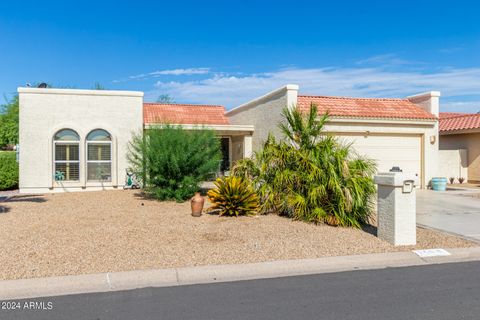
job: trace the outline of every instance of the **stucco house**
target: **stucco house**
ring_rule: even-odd
[[[380,99],[333,97],[298,95],[298,85],[288,85],[227,111],[223,106],[205,105],[144,103],[142,92],[126,91],[33,88],[19,88],[20,112],[20,193],[38,193],[122,188],[125,183],[125,174],[128,167],[127,152],[132,133],[142,131],[165,122],[180,125],[190,130],[203,126],[213,129],[221,140],[223,158],[222,169],[227,171],[234,161],[251,156],[254,151],[260,149],[269,132],[279,135],[278,126],[283,107],[298,108],[302,111],[307,111],[311,103],[318,104],[319,113],[330,112],[330,119],[327,125],[327,131],[350,143],[357,152],[377,161],[379,171],[387,171],[394,166],[398,166],[406,173],[418,176],[422,188],[427,186],[431,178],[437,175],[438,163],[438,135],[439,93],[435,91],[399,99]]]
[[[456,113],[442,113],[440,115],[439,126],[440,142],[439,146],[440,150],[441,164],[440,162],[441,171],[445,177],[458,179],[460,176],[466,179],[470,182],[476,183],[480,182],[480,114]]]

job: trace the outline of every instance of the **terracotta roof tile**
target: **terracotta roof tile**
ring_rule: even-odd
[[[224,106],[210,105],[172,104],[152,103],[144,103],[143,110],[144,124],[152,124],[166,122],[173,124],[188,124],[211,125],[228,125],[229,121],[225,114],[225,110]]]
[[[466,113],[449,112],[440,112],[439,117],[441,119],[443,119],[453,117],[464,115],[468,114]]]
[[[415,104],[405,99],[360,98],[338,97],[316,96],[298,96],[298,108],[304,112],[308,111],[311,103],[317,104],[319,115],[328,111],[331,116],[345,117],[374,118],[414,119],[435,119],[435,116],[427,112]]]
[[[460,130],[476,129],[480,129],[480,114],[463,114],[455,116],[444,118],[440,118],[439,127],[440,132]]]

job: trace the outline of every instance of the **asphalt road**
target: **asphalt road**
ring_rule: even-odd
[[[21,310],[10,311],[0,310],[0,319],[139,319],[317,319],[449,319],[480,319],[480,262],[461,263],[349,272],[259,280],[162,288],[150,288],[118,292],[87,294],[30,300],[13,301],[21,304]],[[33,306],[32,302],[37,302],[36,308],[52,308],[52,310],[37,310],[25,309],[25,303]]]

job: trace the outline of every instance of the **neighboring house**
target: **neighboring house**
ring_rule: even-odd
[[[456,113],[440,113],[440,155],[441,159],[440,171],[442,175],[448,178],[452,177],[456,179],[460,177],[466,178],[470,182],[480,182],[480,114]]]
[[[251,156],[253,151],[260,149],[269,132],[279,136],[278,124],[282,119],[282,109],[297,107],[303,112],[307,112],[312,102],[318,105],[320,115],[328,111],[331,117],[325,129],[348,143],[360,154],[376,160],[379,171],[387,171],[394,166],[400,167],[405,173],[418,176],[422,187],[427,186],[431,178],[437,175],[438,157],[438,126],[439,92],[431,92],[400,99],[379,99],[332,97],[298,95],[298,85],[288,85],[226,112],[223,106],[175,104],[143,103],[143,92],[98,90],[19,88],[20,106],[20,192],[37,193],[109,189],[121,188],[125,183],[125,173],[128,168],[127,152],[132,133],[142,131],[165,122],[182,126],[187,129],[194,130],[202,126],[215,130],[221,141],[223,157],[221,170],[228,170],[233,161]]]
[[[282,109],[286,107],[292,108],[297,107],[303,112],[307,112],[312,103],[317,104],[319,116],[329,111],[330,117],[325,129],[347,143],[352,143],[352,147],[361,155],[374,159],[377,163],[379,171],[388,171],[394,166],[400,167],[404,173],[417,176],[423,188],[428,186],[430,180],[437,175],[438,155],[438,121],[440,93],[435,91],[399,99],[354,98],[298,95],[299,86],[294,85],[288,85],[226,112],[232,124],[253,124],[255,130],[253,134],[253,149],[258,151],[269,132],[273,132],[278,138],[280,134],[277,125],[281,118]]]

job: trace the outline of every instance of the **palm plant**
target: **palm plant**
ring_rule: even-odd
[[[297,110],[284,110],[285,123],[279,125],[287,141],[277,142],[273,136],[269,136],[262,151],[256,153],[253,159],[240,160],[233,169],[233,175],[251,179],[261,200],[261,212],[265,213],[274,211],[296,219],[314,222],[325,222],[336,225],[360,227],[360,225],[368,222],[373,212],[372,197],[376,193],[372,177],[376,167],[372,160],[357,157],[349,145],[342,144],[334,137],[326,134],[324,128],[328,115],[327,113],[318,119],[316,106],[312,104],[308,115],[303,115]]]

